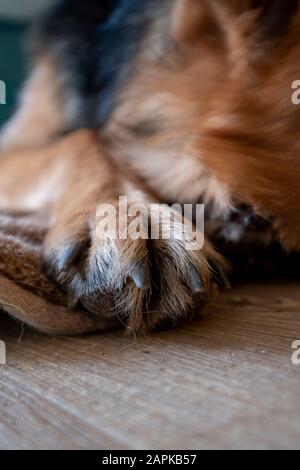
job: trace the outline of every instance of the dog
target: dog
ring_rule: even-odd
[[[80,305],[95,315],[103,315],[102,294],[113,299],[112,316],[118,314],[125,324],[137,331],[150,331],[165,325],[172,326],[185,321],[197,311],[203,311],[218,284],[227,286],[226,276],[225,247],[230,245],[233,252],[255,255],[257,249],[263,251],[274,243],[280,244],[287,253],[300,251],[300,145],[298,138],[300,127],[300,111],[291,101],[291,86],[300,76],[300,17],[299,0],[70,0],[61,1],[33,28],[31,42],[31,72],[21,94],[18,109],[1,133],[0,186],[0,211],[15,214],[35,214],[44,219],[43,255],[46,272],[68,296],[70,308]],[[147,208],[156,203],[163,203],[175,230],[180,232],[186,221],[176,217],[169,206],[173,203],[205,204],[206,231],[204,244],[196,250],[188,250],[185,243],[175,237],[152,239],[122,239],[109,231],[100,238],[96,208],[104,204],[111,204],[119,214],[120,196],[126,196],[130,204],[144,204]],[[160,218],[157,223],[163,233],[165,220]]]

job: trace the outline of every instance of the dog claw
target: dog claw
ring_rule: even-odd
[[[144,264],[135,266],[130,272],[129,276],[133,281],[138,289],[147,290],[150,288],[150,271],[148,266],[145,262]]]
[[[213,280],[218,286],[222,288],[229,289],[231,288],[231,285],[225,273],[224,269],[217,264],[211,261],[210,264]]]
[[[77,306],[80,300],[80,297],[77,295],[76,294],[73,289],[70,289],[68,293],[67,304],[69,310],[74,310]]]
[[[69,269],[70,267],[78,256],[84,244],[82,241],[77,241],[71,243],[67,245],[63,252],[63,253],[60,254],[60,258],[57,264],[57,268],[59,272]]]
[[[192,264],[190,268],[187,279],[187,281],[191,289],[194,294],[201,294],[205,292],[205,288],[200,276],[196,269]]]

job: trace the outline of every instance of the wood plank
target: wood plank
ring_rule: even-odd
[[[300,448],[300,366],[292,365],[292,342],[300,338],[300,294],[298,284],[282,284],[242,286],[224,296],[222,306],[213,308],[208,316],[176,330],[164,332],[145,338],[124,337],[121,332],[75,338],[49,338],[25,329],[21,337],[22,327],[7,318],[0,318],[0,338],[7,343],[7,366],[0,366],[0,448],[5,449],[104,449],[180,448],[195,449],[220,448],[227,449],[250,448],[273,449]]]

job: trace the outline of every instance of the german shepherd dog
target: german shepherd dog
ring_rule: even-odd
[[[47,221],[43,249],[47,274],[68,294],[72,309],[80,304],[92,314],[103,315],[102,294],[114,299],[115,311],[121,312],[124,323],[137,330],[152,329],[164,324],[177,324],[204,307],[217,283],[227,283],[225,276],[224,247],[230,245],[233,252],[255,255],[255,248],[262,250],[276,241],[288,252],[298,252],[300,247],[300,108],[292,104],[292,83],[300,78],[300,16],[298,0],[65,0],[59,2],[34,28],[32,40],[32,70],[22,92],[18,109],[1,134],[0,179],[0,208],[2,212],[43,214]],[[103,237],[98,237],[96,212],[99,205],[109,203],[119,212],[119,196],[127,196],[130,205],[142,203],[149,207],[154,203],[204,203],[206,220],[205,241],[202,249],[189,251],[178,237],[151,239],[123,239],[108,231]],[[174,222],[175,229],[180,231],[185,220]],[[163,232],[164,219],[159,219],[159,229]]]

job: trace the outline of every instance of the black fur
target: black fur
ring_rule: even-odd
[[[143,39],[150,27],[153,17],[161,6],[172,0],[60,0],[57,4],[40,23],[39,35],[35,37],[35,42],[43,54],[44,50],[52,53],[61,67],[58,73],[65,77],[65,82],[68,89],[67,96],[76,97],[79,107],[70,127],[94,127],[99,128],[105,125],[117,102],[119,92],[132,73],[135,60]],[[259,20],[266,36],[272,38],[283,35],[299,5],[300,0],[252,0],[252,6],[261,10]],[[138,136],[149,135],[157,130],[148,123],[131,130]]]
[[[80,110],[78,114],[78,122],[73,123],[78,126],[99,127],[105,123],[114,106],[117,96],[117,91],[121,88],[120,83],[125,81],[129,76],[142,39],[151,20],[151,13],[157,0],[64,0],[59,2],[45,18],[40,22],[38,41],[42,46],[42,53],[44,45],[52,52],[66,77],[69,86],[80,100]],[[152,8],[146,8],[150,3]]]
[[[289,26],[293,16],[297,11],[299,7],[299,0],[254,0],[254,6],[258,6],[261,7],[260,21],[263,27],[265,34],[272,39],[278,37],[282,36],[287,30]]]

